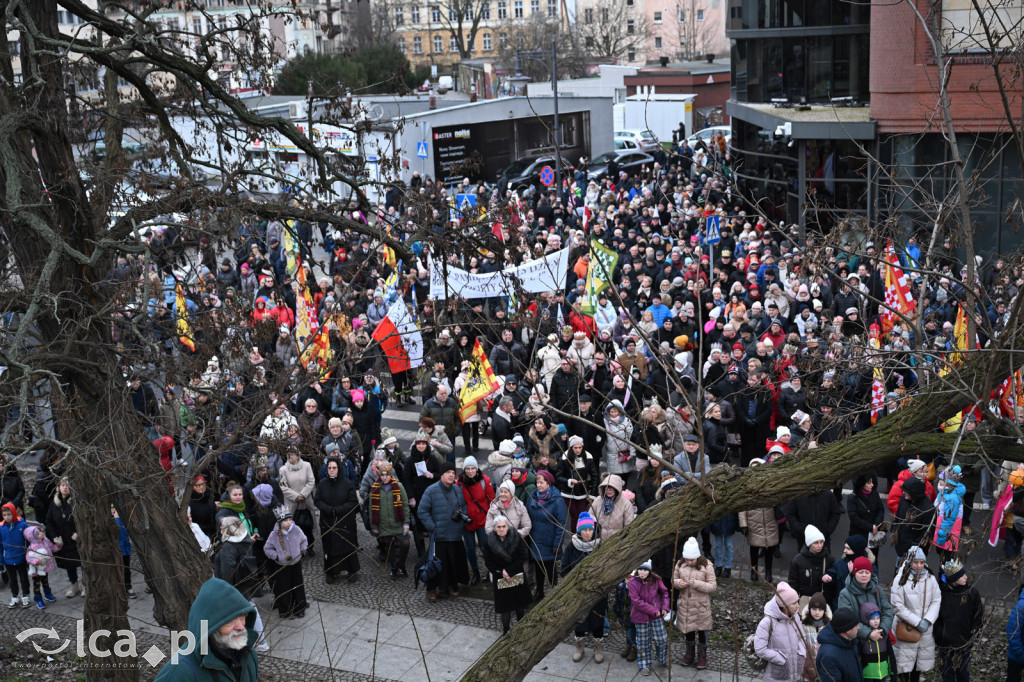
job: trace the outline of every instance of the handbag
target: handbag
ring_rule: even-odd
[[[435,543],[433,532],[431,535],[428,549],[418,561],[414,570],[414,589],[417,589],[420,581],[426,584],[432,580],[440,573],[442,566],[440,559],[435,555]]]
[[[895,635],[897,640],[910,643],[915,643],[919,642],[922,636],[922,632],[909,626],[903,621],[899,621],[895,629]],[[924,596],[922,606],[925,606],[927,598],[927,578],[924,582]],[[922,619],[924,614],[922,610]]]
[[[760,673],[766,669],[768,661],[758,656],[755,649],[755,642],[756,634],[752,634],[747,636],[742,646],[742,651],[747,661],[747,663],[755,672]],[[773,624],[774,619],[768,617],[769,627],[768,641],[771,642],[773,631]]]
[[[524,573],[520,572],[508,579],[498,578],[496,585],[498,590],[511,588],[520,586],[524,584]]]
[[[294,523],[301,528],[312,530],[314,525],[313,515],[312,515],[311,511],[305,508],[298,508],[293,514]]]

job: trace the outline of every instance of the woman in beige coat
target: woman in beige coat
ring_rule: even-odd
[[[307,461],[303,460],[296,449],[290,448],[286,463],[279,469],[279,483],[285,503],[294,517],[296,510],[307,510],[309,514],[308,520],[304,520],[301,525],[296,522],[306,535],[309,543],[306,555],[312,555],[313,551],[314,534],[318,515],[313,496],[315,481],[311,464]]]
[[[689,537],[684,545],[682,559],[676,563],[673,573],[672,583],[677,593],[675,628],[686,635],[686,653],[683,660],[683,665],[691,665],[695,659],[695,639],[697,639],[696,656],[696,667],[701,670],[707,667],[707,636],[713,625],[710,595],[718,589],[713,564],[700,554],[699,546],[695,537]]]
[[[623,493],[623,480],[618,474],[607,474],[599,486],[599,494],[593,501],[589,511],[599,525],[601,538],[605,542],[617,532],[623,529],[633,521],[636,513],[632,502]]]
[[[751,570],[750,577],[751,582],[757,582],[758,576],[755,569],[758,564],[758,557],[760,553],[764,558],[764,579],[769,582],[773,582],[772,573],[774,548],[780,544],[779,526],[773,507],[763,507],[739,512],[739,525],[746,538],[749,549]],[[757,466],[764,463],[761,459],[756,458],[751,460],[749,467]]]
[[[514,481],[506,480],[500,484],[497,497],[492,500],[487,512],[485,524],[485,531],[490,534],[493,530],[494,520],[502,515],[508,519],[510,529],[515,530],[524,538],[528,537],[532,529],[532,522],[525,504],[516,497]]]

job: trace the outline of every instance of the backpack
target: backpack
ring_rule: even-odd
[[[420,581],[426,584],[437,576],[441,570],[441,563],[440,559],[436,557],[434,537],[432,532],[428,549],[418,561],[414,570],[414,589],[417,589]]]
[[[768,660],[761,658],[756,654],[755,647],[755,643],[756,633],[748,636],[743,643],[741,651],[746,658],[748,665],[757,673],[761,673],[767,668]],[[766,616],[769,622],[769,643],[773,634],[773,619]]]

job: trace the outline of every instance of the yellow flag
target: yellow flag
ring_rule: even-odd
[[[460,409],[459,413],[460,419],[463,423],[476,411],[476,404],[497,389],[500,385],[494,374],[493,370],[478,338],[474,345],[467,382],[462,388],[459,395]]]

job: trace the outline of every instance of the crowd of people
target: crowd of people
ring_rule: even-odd
[[[422,241],[409,246],[417,259],[399,270],[378,242],[359,233],[305,222],[243,222],[231,242],[188,242],[174,229],[147,236],[160,268],[146,271],[132,255],[118,259],[110,282],[148,285],[148,331],[171,358],[181,356],[177,287],[183,284],[194,345],[209,362],[177,386],[130,368],[126,398],[142,420],[172,484],[189,497],[191,528],[218,576],[249,600],[269,586],[281,618],[304,617],[306,571],[322,570],[328,584],[358,581],[369,554],[397,581],[439,559],[425,586],[429,601],[459,597],[460,586],[490,582],[503,630],[603,542],[717,466],[768,467],[779,458],[808,453],[887,419],[936,375],[955,344],[953,329],[968,286],[974,291],[980,344],[1001,331],[1024,279],[1020,267],[979,260],[978,281],[966,284],[950,238],[942,239],[928,262],[936,276],[921,278],[925,257],[912,236],[891,255],[906,266],[922,330],[885,316],[885,248],[866,240],[848,240],[842,224],[821,247],[811,235],[748,213],[733,181],[727,147],[692,150],[683,143],[672,156],[632,177],[624,172],[595,181],[578,171],[561,191],[529,192],[520,201],[485,183],[461,185],[497,214],[512,205],[513,219],[501,227],[503,246],[469,252]],[[1024,472],[981,456],[919,457],[910,452],[880,471],[863,473],[844,497],[841,488],[727,517],[654,553],[576,625],[573,660],[582,660],[588,639],[600,664],[609,621],[618,621],[628,634],[624,655],[646,675],[667,661],[667,623],[685,637],[684,665],[707,666],[715,594],[743,576],[777,585],[751,643],[751,660],[773,680],[918,679],[938,665],[945,680],[965,680],[982,613],[981,599],[968,579],[959,540],[972,532],[972,510],[1002,509],[1024,520]],[[68,570],[69,598],[81,592],[71,491],[54,457],[45,458],[29,500],[10,466],[3,467],[0,538],[15,605],[29,599],[23,554]],[[566,288],[534,295],[431,300],[429,259],[485,275],[561,250],[570,250]],[[390,188],[375,225],[427,226],[444,235],[476,235],[473,222],[452,214],[445,186],[416,176],[410,186]],[[424,367],[392,373],[373,335],[395,299],[405,300],[423,339]],[[296,335],[304,296],[315,325],[327,329],[331,353],[328,377],[309,371]],[[473,348],[479,340],[500,385],[468,415],[460,415],[460,390],[472,380]],[[606,289],[589,299],[591,239],[618,255]],[[415,436],[403,440],[382,424],[385,413],[416,403],[420,410]],[[889,588],[878,584],[878,564],[889,535],[895,536],[897,579]],[[1022,530],[1007,518],[993,527],[1011,557],[1019,553]],[[707,213],[720,215],[721,239],[710,256],[701,230]],[[776,584],[778,548],[789,537],[800,550]],[[110,332],[127,350],[138,350],[128,314]],[[1011,666],[1024,667],[1024,634],[1008,628]],[[38,608],[53,600],[43,571],[30,569]],[[872,404],[873,367],[882,369],[885,405]],[[18,527],[27,502],[46,532]],[[235,619],[260,631],[259,617],[241,607]],[[849,516],[850,534],[841,544],[835,535],[842,514]],[[745,535],[749,562],[733,552],[737,533]],[[934,550],[943,568],[934,576],[925,561]],[[361,532],[375,539],[373,551],[360,553]],[[990,428],[967,413],[963,430]],[[883,351],[874,367],[865,361],[871,350]],[[321,569],[308,561],[320,546]]]

